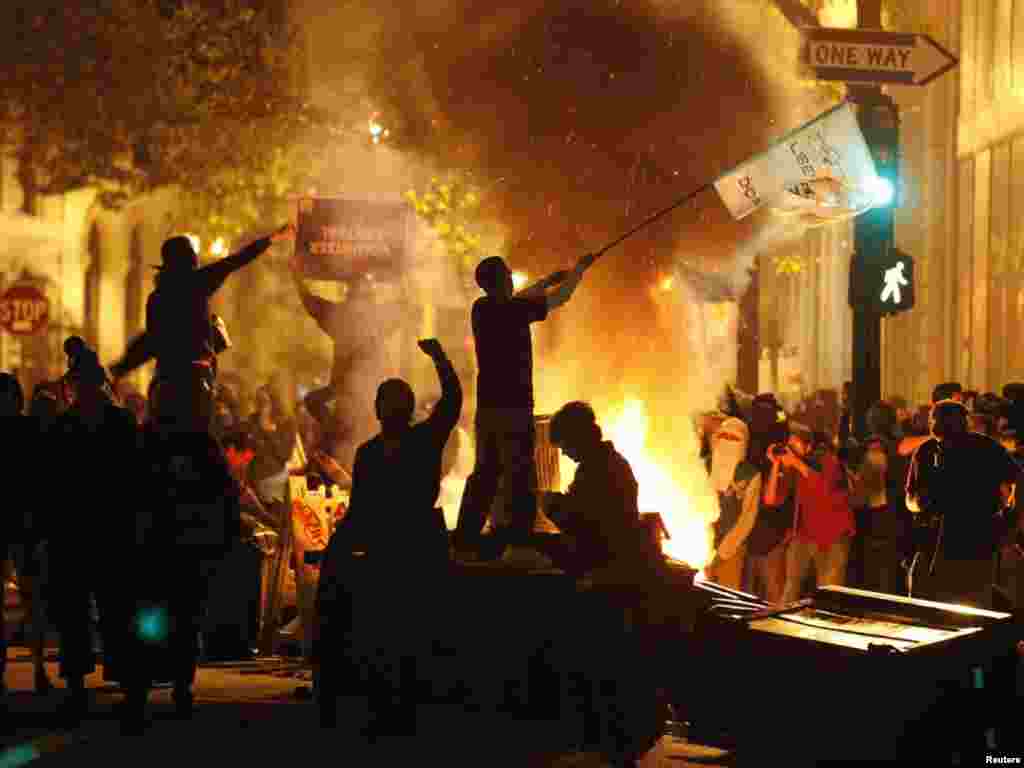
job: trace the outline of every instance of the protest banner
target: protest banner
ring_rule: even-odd
[[[296,246],[304,276],[312,279],[329,280],[348,280],[355,276],[369,273],[378,276],[395,275],[408,264],[409,208],[407,204],[350,200],[335,198],[304,198],[299,200]]]

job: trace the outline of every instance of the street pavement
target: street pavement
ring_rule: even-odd
[[[228,761],[250,768],[267,765],[298,768],[327,760],[349,766],[408,766],[433,765],[508,768],[602,768],[598,756],[567,751],[557,723],[518,721],[507,715],[468,712],[456,706],[432,703],[421,708],[417,738],[361,748],[354,735],[366,718],[365,701],[355,698],[342,700],[338,729],[327,731],[318,728],[315,705],[294,695],[303,682],[299,668],[288,660],[274,658],[230,665],[204,666],[199,672],[195,688],[197,712],[191,721],[175,720],[169,690],[161,688],[151,696],[150,723],[145,735],[137,738],[122,737],[113,707],[122,697],[96,674],[87,681],[92,695],[92,713],[80,728],[67,732],[58,728],[53,713],[64,691],[59,687],[46,697],[32,694],[32,666],[26,648],[9,649],[6,683],[9,691],[8,716],[15,733],[0,742],[0,768],[103,765],[129,765],[147,768],[218,765]],[[681,742],[667,739],[643,760],[641,768],[682,768],[723,764],[704,760],[691,762],[680,755]],[[56,665],[52,653],[46,668],[56,682]],[[702,753],[695,745],[687,745],[687,754]]]

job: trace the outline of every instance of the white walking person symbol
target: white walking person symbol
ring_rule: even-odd
[[[885,285],[881,294],[881,300],[883,304],[891,298],[894,304],[899,305],[902,301],[901,286],[910,285],[903,273],[904,269],[904,262],[900,261],[895,267],[886,270],[884,276]]]

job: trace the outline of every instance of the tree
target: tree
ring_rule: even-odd
[[[179,185],[189,191],[232,192],[232,174],[245,169],[277,178],[292,145],[314,127],[325,127],[329,121],[305,102],[296,32],[284,21],[280,0],[79,0],[37,0],[13,4],[0,28],[0,69],[5,75],[5,100],[1,108],[7,140],[18,147],[22,181],[29,194],[58,194],[87,185],[101,188],[101,202],[113,208],[137,194],[165,185]],[[276,189],[272,183],[254,186]]]
[[[437,237],[437,245],[450,260],[464,284],[481,258],[486,244],[488,253],[499,252],[497,234],[488,227],[481,212],[482,191],[469,172],[451,171],[444,177],[432,177],[421,193],[411,188],[405,195],[417,214],[433,231]]]

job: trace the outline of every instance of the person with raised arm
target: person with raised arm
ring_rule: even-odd
[[[274,243],[294,237],[294,225],[288,224],[269,236],[259,239],[240,251],[200,268],[198,255],[187,237],[177,236],[166,240],[161,249],[162,260],[156,280],[156,287],[146,302],[146,331],[131,342],[124,356],[110,368],[115,379],[119,379],[153,359],[157,360],[155,406],[153,416],[162,426],[209,432],[212,416],[218,329],[210,309],[210,300],[232,273],[251,263]]]
[[[536,516],[537,475],[534,454],[536,436],[534,414],[533,361],[531,325],[546,319],[549,313],[567,303],[597,256],[589,255],[581,259],[573,270],[556,272],[515,294],[511,270],[501,257],[485,258],[476,268],[476,281],[485,294],[474,303],[471,317],[478,369],[477,404],[475,423],[476,456],[474,469],[467,482],[459,513],[454,543],[459,556],[478,556],[479,537],[502,480],[507,530],[503,531],[507,544],[525,544],[532,532]]]
[[[290,264],[293,279],[304,308],[334,344],[334,354],[329,384],[307,394],[303,403],[322,429],[329,431],[335,444],[331,448],[332,457],[346,470],[351,469],[355,447],[372,433],[372,416],[368,422],[360,420],[365,401],[372,397],[372,389],[366,391],[364,383],[379,380],[379,374],[385,367],[382,358],[387,341],[402,327],[409,315],[410,307],[408,301],[376,302],[372,279],[364,275],[348,281],[345,300],[337,302],[325,299],[310,292],[303,282],[301,254],[296,254]],[[334,413],[329,407],[334,401]]]
[[[449,562],[448,539],[442,511],[435,506],[440,492],[442,458],[445,446],[461,415],[462,389],[453,365],[436,339],[420,340],[420,349],[434,361],[443,393],[427,420],[412,424],[416,401],[410,385],[402,379],[388,379],[379,386],[374,406],[382,430],[357,449],[348,511],[329,541],[322,567],[317,599],[318,624],[313,640],[313,660],[317,673],[322,725],[335,724],[339,678],[337,657],[328,657],[329,649],[343,648],[353,622],[369,624],[369,631],[359,635],[372,638],[378,657],[395,662],[375,671],[371,694],[371,709],[376,718],[367,735],[375,738],[385,724],[406,732],[415,731],[415,690],[416,659],[430,650],[429,630],[442,576]],[[364,553],[359,577],[352,577],[353,553]],[[390,675],[389,668],[401,670],[397,676]]]

